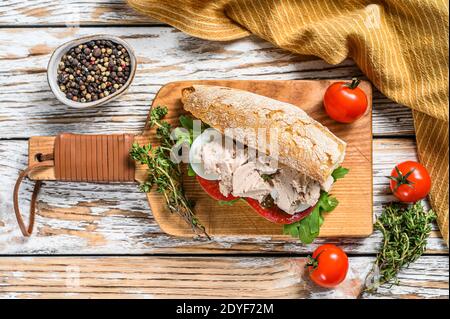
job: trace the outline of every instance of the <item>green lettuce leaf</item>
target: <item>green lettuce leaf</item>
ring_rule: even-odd
[[[309,244],[313,242],[315,238],[319,235],[320,227],[323,223],[323,213],[330,212],[334,210],[338,206],[338,201],[336,198],[332,197],[325,191],[321,191],[320,197],[315,207],[309,216],[297,222],[288,225],[284,225],[283,232],[284,234],[288,234],[295,238],[299,238],[301,242],[305,244]]]
[[[182,127],[188,130],[193,130],[193,118],[185,115],[182,115],[179,117],[179,121]]]
[[[191,132],[186,129],[178,127],[173,130],[172,135],[175,141],[176,141],[176,145],[177,145],[185,143],[189,145],[193,144],[192,143],[192,136]]]
[[[188,176],[193,177],[197,176],[196,175],[196,174],[192,167],[190,163],[188,165]]]
[[[194,138],[193,134],[194,118],[184,115],[179,116],[179,120],[181,127],[177,127],[172,134],[176,142],[176,146],[183,144],[192,145]],[[196,175],[195,171],[192,168],[190,164],[188,164],[188,176],[195,177]],[[201,133],[209,126],[202,122],[201,127]]]
[[[237,199],[229,200],[230,201],[223,200],[219,200],[218,203],[220,206],[231,206],[238,201],[242,199],[243,198],[235,198]]]
[[[349,171],[350,170],[341,166],[340,166],[334,170],[331,174],[335,181],[344,177]]]

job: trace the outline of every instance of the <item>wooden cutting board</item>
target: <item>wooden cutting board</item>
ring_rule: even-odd
[[[333,212],[326,214],[324,223],[320,231],[320,237],[356,237],[369,236],[372,232],[372,127],[371,114],[372,94],[370,82],[362,81],[360,85],[367,95],[369,102],[368,112],[360,119],[352,124],[340,124],[330,119],[326,114],[322,105],[323,95],[326,89],[334,80],[293,80],[289,81],[267,80],[212,80],[184,81],[169,83],[160,88],[151,106],[167,106],[169,111],[165,119],[174,127],[179,126],[178,117],[185,113],[180,99],[182,88],[195,84],[204,84],[226,86],[249,91],[296,105],[304,110],[312,117],[327,127],[340,138],[347,142],[347,152],[343,166],[350,169],[349,174],[343,179],[336,182],[331,192],[339,201],[339,205]],[[282,226],[269,222],[258,215],[244,202],[238,202],[231,206],[221,206],[201,189],[195,179],[184,174],[184,185],[187,196],[195,202],[195,212],[210,236],[270,236],[279,237],[282,233]],[[163,231],[171,235],[189,237],[193,236],[192,230],[183,220],[176,215],[171,214],[165,205],[164,198],[158,194],[154,192],[146,194],[155,219]],[[47,153],[52,150],[54,137],[34,137],[30,139],[29,154],[29,166],[36,161],[35,155],[39,153]],[[135,137],[139,144],[157,143],[154,132],[146,126],[142,135]],[[33,179],[54,179],[54,173],[51,168],[38,171],[29,177]],[[138,182],[146,179],[146,167],[137,164],[135,177]],[[186,168],[182,171],[187,172]]]
[[[249,91],[296,105],[303,109],[312,117],[327,127],[335,134],[348,143],[346,159],[343,166],[350,169],[349,175],[335,183],[331,193],[338,198],[340,204],[335,210],[326,216],[320,233],[321,237],[332,236],[337,237],[360,236],[369,236],[372,232],[372,132],[371,109],[372,94],[370,83],[364,81],[359,85],[367,94],[370,108],[367,114],[355,123],[350,125],[339,124],[330,119],[324,111],[322,104],[323,95],[327,87],[334,81],[330,80],[307,81],[301,80],[296,81],[215,80],[211,81],[186,81],[169,83],[162,87],[155,97],[152,106],[164,105],[169,108],[168,120],[174,125],[179,126],[178,117],[185,112],[180,101],[181,89],[192,84],[205,84],[226,86]],[[209,234],[215,236],[221,235],[226,236],[257,236],[282,235],[282,226],[267,221],[254,212],[245,202],[238,202],[231,206],[220,206],[203,191],[194,178],[185,176],[185,187],[187,196],[196,202],[195,212],[199,219],[205,226]],[[147,195],[153,214],[163,231],[169,234],[179,236],[193,236],[190,228],[176,216],[169,213],[161,196],[151,193]]]

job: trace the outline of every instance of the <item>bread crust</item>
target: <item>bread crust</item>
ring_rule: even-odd
[[[322,183],[329,178],[333,170],[343,162],[345,155],[346,143],[337,137],[321,124],[310,117],[301,109],[297,106],[246,91],[225,87],[205,85],[193,85],[182,90],[182,100],[185,110],[189,111],[196,117],[214,128],[227,135],[231,131],[234,139],[244,144],[251,146],[271,156],[270,134],[276,133],[275,136],[278,143],[278,160],[282,163],[291,167]],[[266,129],[266,138],[261,139],[248,133]]]

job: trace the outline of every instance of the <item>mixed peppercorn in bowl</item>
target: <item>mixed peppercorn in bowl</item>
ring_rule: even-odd
[[[50,59],[48,67],[48,81],[51,88],[58,100],[69,106],[78,108],[99,105],[111,100],[125,92],[134,77],[136,66],[136,57],[128,44],[118,37],[103,35],[96,35],[71,41],[57,48]]]

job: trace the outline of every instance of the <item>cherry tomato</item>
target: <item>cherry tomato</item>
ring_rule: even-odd
[[[368,102],[367,97],[363,90],[358,87],[360,81],[354,77],[351,83],[341,82],[337,82],[330,85],[325,92],[323,103],[326,111],[329,116],[336,121],[344,123],[351,123],[355,121],[365,114],[368,106]]]
[[[336,287],[338,285],[344,280],[347,274],[349,264],[348,263],[348,258],[345,252],[340,248],[331,244],[324,244],[316,249],[313,254],[309,259],[307,266],[309,271],[310,277],[317,285],[328,288]]]
[[[306,217],[311,213],[314,208],[314,206],[307,209],[301,212],[298,212],[292,215],[289,214],[283,211],[276,206],[269,208],[262,207],[258,201],[254,199],[250,198],[246,198],[247,203],[260,215],[266,219],[274,223],[279,224],[291,224],[300,220]]]
[[[311,207],[301,212],[296,213],[292,215],[288,214],[281,210],[277,207],[269,208],[271,209],[262,207],[258,201],[250,198],[246,198],[247,203],[260,215],[270,221],[274,223],[281,224],[290,224],[300,220],[308,216],[312,211],[315,207]],[[211,196],[214,200],[229,201],[239,198],[232,195],[225,196],[220,192],[219,183],[218,181],[207,180],[197,175],[196,174],[196,178],[203,190]]]
[[[400,201],[408,203],[415,202],[427,196],[431,187],[431,179],[425,167],[419,163],[414,161],[406,161],[395,166],[391,173],[390,180],[390,187],[393,193]]]
[[[208,193],[213,199],[217,200],[226,201],[230,201],[236,199],[238,198],[236,197],[235,197],[230,194],[228,196],[224,196],[220,191],[219,185],[219,181],[215,181],[207,180],[197,175],[196,174],[196,178],[200,185],[206,193]]]

